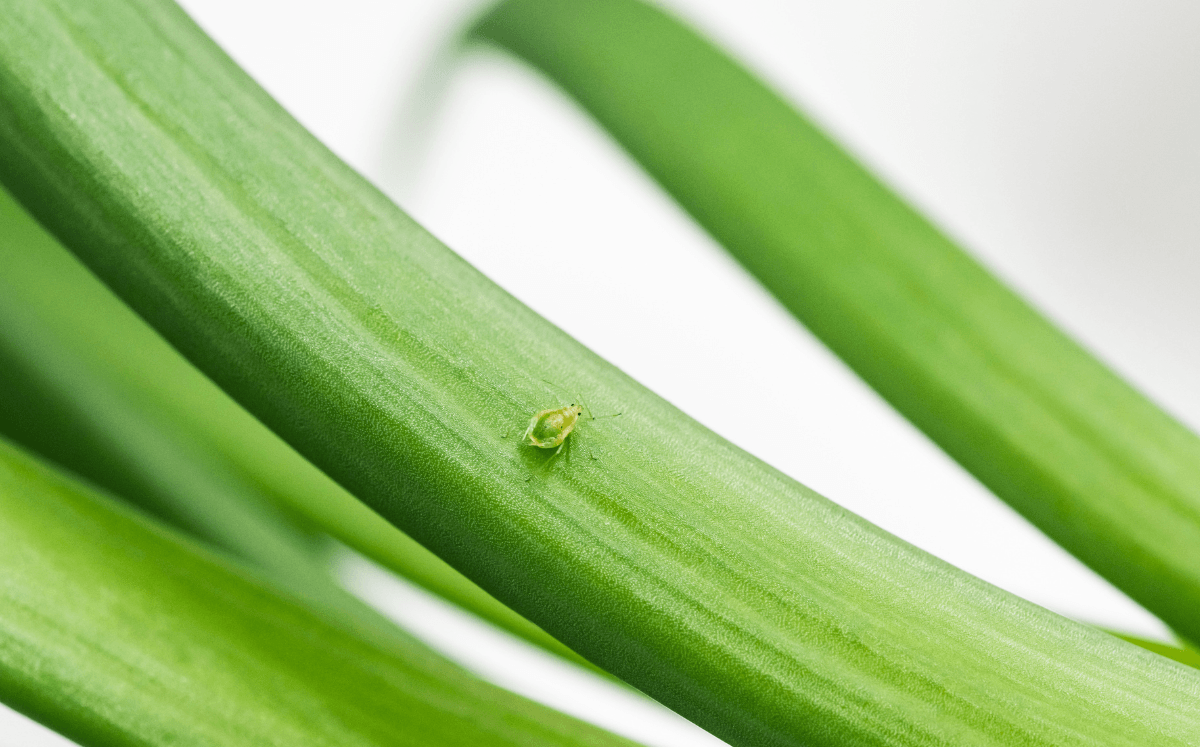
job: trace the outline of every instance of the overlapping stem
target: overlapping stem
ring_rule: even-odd
[[[854,745],[1187,744],[1200,729],[1200,674],[1003,593],[884,533],[716,437],[529,311],[449,251],[311,138],[204,37],[178,9],[160,0],[73,2],[13,0],[0,28],[0,178],[30,210],[193,362],[326,473],[500,599],[590,659],[734,744]],[[599,458],[538,474],[541,455],[503,436],[554,399],[542,378],[583,393],[594,407],[624,412],[605,428],[579,432]]]
[[[474,26],[473,35],[505,47],[543,72],[594,116],[654,178],[797,317],[886,399],[976,477],[1056,541],[1185,636],[1200,641],[1200,440],[1056,328],[865,170],[787,102],[683,23],[638,0],[505,0]]]

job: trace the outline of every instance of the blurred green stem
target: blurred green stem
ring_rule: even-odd
[[[0,432],[207,541],[267,569],[295,593],[312,601],[347,600],[332,584],[326,569],[326,533],[418,584],[502,628],[593,671],[599,670],[502,604],[363,505],[264,427],[177,353],[26,214],[4,190],[0,189],[0,364]]]
[[[588,658],[734,745],[1011,745],[1024,744],[1187,745],[1200,730],[1200,674],[1039,608],[956,570],[878,529],[723,441],[553,327],[467,265],[302,130],[175,7],[162,0],[9,0],[0,36],[0,180],[63,242],[206,374],[342,485],[500,599]],[[550,455],[506,437],[539,410],[562,403],[546,379],[584,395],[595,410],[625,414],[573,433],[595,458],[545,463]]]
[[[1025,303],[879,182],[789,104],[687,26],[639,0],[504,0],[474,26],[473,37],[499,44],[546,74],[593,116],[673,197],[796,316],[885,398],[987,486],[1074,555],[1193,641],[1200,635],[1200,439],[1139,394]]]
[[[0,700],[86,747],[333,745],[368,747],[488,745],[559,747],[632,747],[630,743],[475,679],[399,631],[387,637],[365,636],[353,617],[318,615],[249,572],[48,468],[0,438]]]

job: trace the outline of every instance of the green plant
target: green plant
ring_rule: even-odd
[[[78,5],[18,0],[0,28],[0,177],[32,213],[203,371],[338,482],[475,581],[578,652],[736,744],[1187,744],[1200,726],[1194,703],[1200,675],[1006,595],[887,535],[717,438],[534,315],[458,259],[304,133],[171,5],[155,0]],[[122,681],[118,672],[47,686],[37,665],[56,638],[51,634],[0,670],[0,696],[85,739],[130,743],[166,736],[113,725],[93,693]],[[553,395],[548,378],[626,412],[607,426],[579,432],[595,458],[555,466],[507,436]],[[10,547],[28,547],[44,535],[39,556],[54,558],[70,531],[20,497],[91,507],[90,499],[14,453],[6,456]],[[401,645],[327,596],[290,615],[308,643],[324,644],[330,619],[350,628],[348,648]],[[181,554],[126,527],[120,518],[76,522],[77,530]],[[631,3],[595,4],[633,20],[648,20],[675,42],[662,53],[690,50],[691,37]],[[244,641],[250,653],[291,661],[273,634],[246,622]],[[269,595],[230,591],[250,618],[278,616],[281,603]],[[63,580],[7,585],[8,600],[28,609]],[[379,715],[352,702],[361,738],[398,738],[370,732]],[[4,635],[26,641],[35,625],[8,615]],[[237,550],[228,524],[211,520],[203,530]],[[327,739],[317,723],[309,733],[275,735],[284,742]],[[505,723],[522,705],[498,701],[491,716]],[[605,738],[569,725],[547,730],[583,740]],[[268,517],[283,549],[304,544]],[[278,573],[297,567],[269,555],[253,559]],[[182,731],[171,738],[202,741],[203,733]],[[487,722],[485,704],[467,722]]]
[[[594,115],[660,183],[799,319],[901,412],[998,495],[1064,546],[1184,635],[1200,638],[1200,440],[1067,337],[888,190],[769,89],[680,24],[645,5],[621,0],[588,3],[583,9],[557,0],[509,0],[480,21],[475,33],[518,54],[552,78]]]

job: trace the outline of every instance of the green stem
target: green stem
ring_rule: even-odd
[[[305,598],[329,597],[343,601],[327,574],[325,532],[419,584],[500,627],[582,666],[601,671],[499,602],[344,491],[230,399],[183,358],[0,190],[0,381],[0,432],[176,525],[263,568]]]
[[[311,745],[376,746],[468,744],[557,747],[621,747],[630,743],[477,680],[399,632],[385,641],[362,639],[349,621],[324,619],[247,571],[155,525],[116,502],[63,477],[0,440],[0,700],[86,747],[145,747],[149,745],[247,747]]]
[[[1054,615],[970,577],[885,533],[722,441],[531,312],[454,255],[304,132],[173,6],[159,0],[11,0],[0,30],[0,178],[33,213],[201,369],[332,477],[486,589],[586,657],[734,744],[845,745],[1188,744],[1200,730],[1200,673]],[[625,415],[576,430],[594,459],[565,460],[542,469],[549,455],[505,437],[536,412],[561,403],[545,379],[585,395],[593,408]]]
[[[1187,637],[1200,638],[1200,439],[1139,394],[1025,303],[879,182],[780,97],[684,24],[637,0],[506,0],[481,19],[473,34],[510,50],[550,77],[599,121],[654,178],[793,313],[888,401],[1000,497],[1076,556]]]
[[[1110,634],[1160,655],[1194,668],[1200,669],[1200,651],[1186,645],[1172,645],[1128,635],[1109,631]]]

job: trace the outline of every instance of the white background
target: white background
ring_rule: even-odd
[[[536,75],[497,52],[476,51],[454,64],[445,49],[450,33],[476,6],[465,0],[186,0],[186,9],[295,116],[453,248],[529,305],[717,432],[879,525],[980,577],[1076,619],[1165,639],[1161,624],[1029,527],[894,413],[755,285],[576,108]],[[879,174],[1096,353],[1191,427],[1200,426],[1200,347],[1194,342],[1200,307],[1200,82],[1200,5],[1182,1],[1013,0],[1007,3],[858,0],[673,0],[667,5],[715,38],[838,137]],[[35,744],[19,721],[0,719],[0,746]],[[492,644],[463,633],[458,656],[478,656]],[[655,744],[694,743],[681,731],[645,736]],[[504,666],[551,678],[531,659]],[[386,599],[393,591],[382,581],[364,593]],[[554,291],[564,282],[574,289],[569,303]]]

